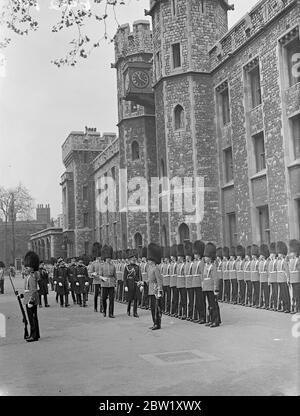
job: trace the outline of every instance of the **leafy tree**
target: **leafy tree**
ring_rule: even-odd
[[[51,28],[52,32],[57,33],[63,30],[68,30],[73,29],[74,38],[69,42],[70,48],[65,56],[51,61],[58,67],[65,65],[75,66],[79,59],[86,59],[94,49],[99,47],[102,41],[113,42],[113,37],[108,33],[107,24],[107,19],[110,17],[114,19],[117,27],[119,27],[117,16],[117,7],[126,5],[126,2],[131,0],[46,0],[49,2],[48,7],[59,12],[59,19],[56,24]],[[0,24],[7,29],[8,35],[0,39],[0,48],[6,48],[12,41],[11,33],[21,36],[26,36],[31,32],[39,29],[38,13],[41,7],[39,3],[43,0],[2,0],[2,9],[0,9]],[[93,40],[88,33],[88,28],[94,24],[101,25],[101,37]]]

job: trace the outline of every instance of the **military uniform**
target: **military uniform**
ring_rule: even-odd
[[[68,300],[69,286],[69,282],[68,278],[69,274],[69,271],[64,262],[61,262],[58,267],[57,266],[54,270],[54,282],[56,290],[56,292],[60,300],[60,304],[62,308],[64,305],[64,299],[65,301],[65,307],[69,306]]]
[[[38,271],[39,267],[39,258],[36,253],[30,251],[25,255],[24,262],[24,267],[30,267],[30,271],[27,272],[24,277],[24,289],[23,302],[26,307],[26,310],[30,327],[30,336],[25,340],[28,342],[38,341],[40,337],[39,323],[38,319],[37,310],[37,306],[39,302],[38,283],[40,276]]]
[[[248,306],[252,307],[252,291],[251,272],[251,260],[250,255],[251,257],[251,246],[248,246],[246,250],[246,256],[244,264],[244,277],[246,288],[246,294],[245,305]]]
[[[114,295],[116,283],[116,269],[113,263],[106,259],[112,259],[113,251],[110,246],[104,246],[101,251],[101,255],[105,263],[101,264],[99,272],[100,276],[104,278],[101,284],[102,288],[102,292],[103,312],[104,316],[106,316],[107,308],[107,300],[109,297],[109,317],[114,319]]]
[[[126,265],[124,271],[124,283],[126,294],[128,304],[127,305],[127,314],[130,315],[131,304],[133,300],[133,311],[134,317],[138,317],[137,308],[140,297],[141,277],[141,271],[139,265],[131,263]],[[130,255],[136,257],[134,253]]]
[[[163,278],[163,312],[164,312],[168,315],[170,315],[171,309],[170,311],[171,305],[171,298],[170,277],[170,264],[169,260],[170,252],[170,248],[166,247],[164,251],[164,257],[165,259],[163,264],[162,265],[162,271],[161,271]]]
[[[229,274],[230,282],[230,302],[237,305],[238,291],[237,275],[236,268],[236,263],[235,254],[236,256],[235,249],[231,246],[230,253],[230,259],[228,265]]]
[[[202,257],[204,253],[205,245],[202,241],[198,240],[194,242],[193,248],[194,256],[196,257],[193,263],[192,268],[192,277],[193,275],[192,285],[194,289],[195,303],[194,317],[193,321],[203,325],[206,321],[206,305],[202,287],[203,280],[204,262],[200,257]]]
[[[193,256],[193,244],[190,242],[186,242],[184,246],[184,252],[186,259],[184,270],[185,280],[185,287],[187,295],[187,302],[188,300],[187,309],[187,320],[189,321],[193,321],[194,315],[194,295],[193,280],[193,276],[192,272],[193,262],[191,261]]]
[[[223,247],[223,251],[222,270],[223,278],[224,290],[223,301],[229,303],[230,301],[230,284],[229,265],[229,259],[228,261],[229,255],[229,248],[227,247]]]
[[[259,263],[258,270],[259,268],[260,290],[260,302],[259,306],[265,309],[269,309],[270,299],[270,294],[268,280],[268,266],[269,250],[267,245],[263,244],[260,248],[260,255],[262,256],[260,260],[259,259]]]
[[[88,289],[89,283],[89,279],[88,272],[86,266],[82,263],[77,265],[76,270],[76,275],[74,280],[75,282],[75,292],[77,299],[78,304],[81,306],[86,307],[86,296]]]
[[[290,283],[292,286],[292,297],[294,305],[292,312],[296,313],[300,313],[300,261],[299,257],[300,253],[300,242],[297,240],[291,240],[289,244],[289,252],[294,254],[289,258],[289,271]]]
[[[223,249],[222,247],[218,247],[216,253],[216,257],[217,255],[216,261],[217,273],[219,281],[219,287],[220,289],[218,299],[219,302],[222,302],[223,300],[224,285],[222,267]]]
[[[259,254],[259,249],[257,245],[252,245],[251,254],[252,252],[252,259],[250,265],[251,274],[252,292],[252,306],[259,307],[259,293],[260,283],[259,270],[258,268],[259,262],[258,258]]]
[[[246,286],[244,278],[244,264],[245,250],[243,246],[239,245],[237,247],[237,253],[236,268],[238,287],[238,304],[245,306],[245,298]]]
[[[49,307],[48,302],[47,296],[48,294],[48,289],[49,279],[48,274],[45,268],[44,267],[40,267],[39,272],[39,278],[38,282],[39,292],[39,305],[41,308],[42,304],[42,295],[44,299],[44,303],[45,307]]]
[[[286,244],[280,241],[277,244],[278,259],[276,264],[277,268],[277,281],[279,285],[279,309],[286,313],[289,313],[291,309],[291,302],[288,284],[289,280],[289,269],[288,264],[285,258],[287,254],[287,248]]]
[[[178,318],[184,320],[185,320],[187,316],[187,293],[185,285],[185,273],[184,275],[185,263],[182,261],[178,260],[177,267],[177,288],[179,292],[179,297]],[[177,256],[183,258],[184,256],[184,248],[183,244],[179,244],[177,247]]]
[[[147,250],[147,257],[150,262],[148,269],[148,275],[149,293],[151,312],[153,324],[152,330],[156,330],[161,329],[161,316],[162,318],[161,310],[162,292],[162,288],[163,280],[158,265],[161,259],[161,248],[157,245],[153,243],[150,243]]]
[[[77,267],[76,262],[74,262],[70,264],[69,269],[69,277],[68,275],[69,280],[71,296],[73,301],[73,305],[77,303],[75,292],[75,283],[77,271]]]
[[[270,248],[270,255],[268,265],[268,282],[271,288],[270,301],[270,308],[276,311],[278,308],[278,291],[277,274],[277,270],[276,247],[275,243],[271,243]]]

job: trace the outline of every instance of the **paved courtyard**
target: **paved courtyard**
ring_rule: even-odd
[[[213,395],[300,395],[300,338],[292,337],[292,315],[278,313],[224,304],[220,305],[223,324],[218,328],[213,329],[163,316],[162,331],[152,331],[148,329],[151,324],[150,311],[139,310],[140,319],[127,316],[125,304],[115,304],[116,319],[103,318],[102,314],[93,312],[93,305],[91,295],[88,308],[73,307],[61,309],[56,303],[53,291],[50,295],[50,308],[38,309],[41,337],[39,342],[27,344],[23,339],[23,328],[17,302],[6,280],[6,295],[0,295],[0,312],[6,316],[6,338],[0,338],[0,395],[144,395],[148,396],[165,395],[192,395],[196,396]],[[15,282],[20,289],[23,284],[22,278],[16,278]]]

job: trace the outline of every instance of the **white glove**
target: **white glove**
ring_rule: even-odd
[[[128,292],[128,287],[125,287],[125,292]]]
[[[143,292],[144,288],[143,290],[143,286],[140,286],[140,292]]]
[[[90,284],[87,282],[85,282],[85,286],[88,286]]]
[[[80,285],[79,282],[76,282],[76,286],[79,286]]]
[[[28,308],[32,308],[34,306],[30,303],[27,304]]]
[[[57,284],[57,281],[54,281],[54,284]]]
[[[60,282],[59,285],[61,287],[64,285]]]

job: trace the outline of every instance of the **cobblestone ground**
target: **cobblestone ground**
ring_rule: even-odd
[[[147,328],[151,325],[150,311],[139,310],[140,319],[127,316],[125,304],[116,304],[115,311],[116,319],[103,318],[102,314],[93,312],[92,295],[89,300],[88,309],[73,305],[69,308],[61,308],[56,304],[54,292],[50,293],[50,308],[38,308],[41,337],[40,341],[28,344],[23,339],[23,328],[17,302],[6,280],[6,294],[0,296],[0,311],[6,317],[6,338],[0,338],[0,395],[171,395],[199,395],[300,395],[299,367],[300,339],[292,336],[292,315],[278,313],[224,304],[220,304],[223,324],[218,328],[213,329],[163,316],[162,331],[152,331]],[[15,278],[16,286],[23,287],[22,278]]]

